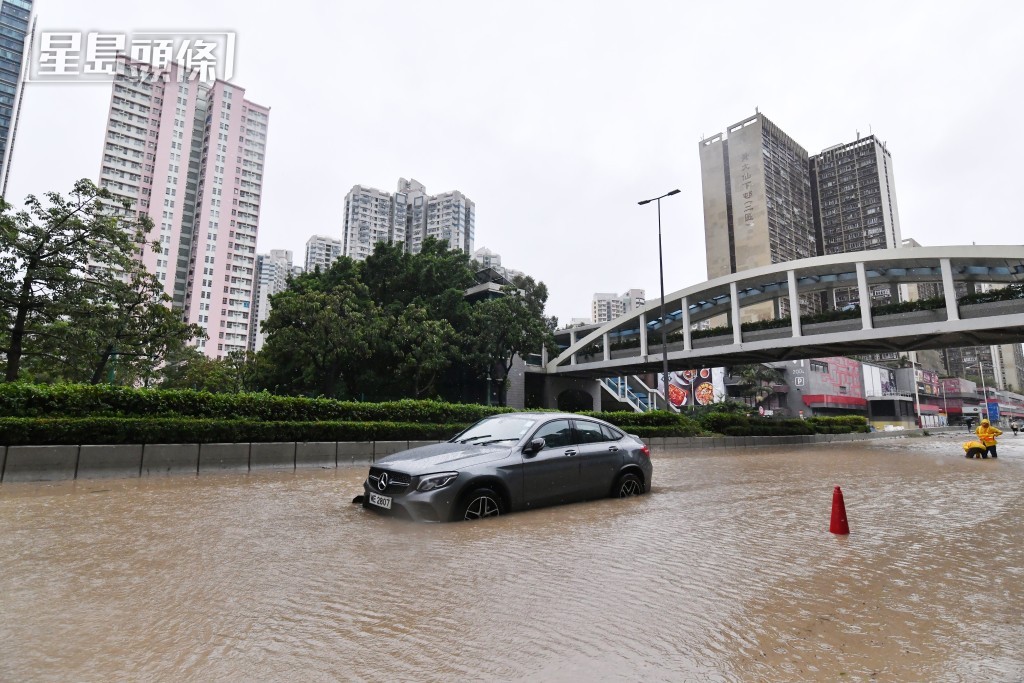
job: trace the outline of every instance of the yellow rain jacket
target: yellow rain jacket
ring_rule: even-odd
[[[996,445],[996,437],[1003,435],[1002,431],[984,421],[976,430],[976,433],[979,439],[986,447]]]

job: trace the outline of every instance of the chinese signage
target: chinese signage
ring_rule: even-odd
[[[743,220],[748,226],[752,225],[754,220],[753,209],[752,170],[750,164],[750,154],[745,152],[741,156],[741,172],[740,179],[743,201]]]
[[[127,58],[136,63],[136,75],[139,80],[170,80],[170,65],[177,64],[177,80],[209,82],[216,80],[230,80],[234,71],[235,34],[231,32],[149,32],[132,34],[113,32],[43,31],[36,42],[28,80],[35,82],[75,82],[83,80],[110,80],[117,74],[118,57]]]

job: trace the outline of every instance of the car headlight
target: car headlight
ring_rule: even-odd
[[[453,482],[458,476],[458,472],[445,472],[422,476],[416,490],[424,492],[439,489],[447,486]]]

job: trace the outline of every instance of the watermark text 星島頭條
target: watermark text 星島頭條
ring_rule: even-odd
[[[80,82],[84,80],[109,80],[119,73],[118,62],[122,60],[132,67],[132,77],[142,80],[169,80],[173,78],[183,81],[197,80],[202,82],[229,81],[234,74],[235,33],[210,31],[145,32],[129,33],[63,30],[59,31],[43,31],[35,42],[28,80],[34,82]]]

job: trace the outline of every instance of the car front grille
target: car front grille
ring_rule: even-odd
[[[387,470],[381,468],[371,467],[369,475],[369,485],[371,490],[383,494],[396,494],[406,492],[411,483],[411,476],[404,473]],[[386,475],[386,485],[381,489],[380,482],[382,475]]]

